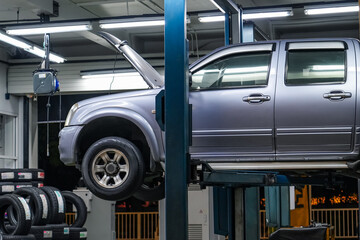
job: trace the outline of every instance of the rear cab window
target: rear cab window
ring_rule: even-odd
[[[285,84],[289,86],[303,85],[332,84],[338,84],[345,83],[346,79],[346,49],[343,43],[340,42],[332,48],[304,49],[296,46],[292,48],[290,43],[287,55]]]

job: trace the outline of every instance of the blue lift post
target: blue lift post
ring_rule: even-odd
[[[243,13],[242,9],[238,7],[235,3],[230,0],[214,0],[214,1],[225,13],[225,27],[224,25],[225,33],[225,45],[233,44],[242,42],[242,28],[243,23],[242,18],[242,13]]]
[[[243,193],[244,195],[244,221],[245,225],[244,230],[245,238],[246,240],[255,239],[260,239],[260,217],[258,213],[260,209],[260,187],[249,187],[244,189]],[[254,24],[250,22],[242,24],[242,34],[241,34],[243,42],[254,42]]]
[[[165,116],[166,172],[165,181],[166,195],[165,202],[166,206],[165,215],[165,235],[167,240],[184,240],[188,239],[188,196],[187,189],[189,140],[190,139],[189,124],[189,112],[188,95],[189,91],[188,66],[188,53],[186,37],[186,0],[165,0]]]

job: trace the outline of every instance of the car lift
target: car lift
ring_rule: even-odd
[[[161,122],[164,123],[165,134],[166,156],[165,177],[166,183],[165,214],[165,239],[178,240],[184,240],[188,239],[188,221],[187,217],[188,205],[187,187],[189,172],[189,144],[191,141],[191,129],[189,128],[191,120],[191,113],[189,114],[188,94],[189,90],[188,65],[188,43],[186,39],[186,0],[165,0],[165,92],[158,95],[157,99],[163,99],[165,112]],[[237,7],[231,0],[215,0],[217,5],[224,10],[226,18],[225,23],[225,45],[244,41],[243,38],[242,10]],[[204,185],[217,183],[224,184],[225,179],[228,175],[213,172],[208,174],[204,170]],[[253,173],[237,173],[234,176],[253,180],[256,183],[260,178],[267,181],[272,181],[273,176]],[[247,190],[246,198],[259,197],[258,188]],[[215,196],[228,196],[228,202],[232,199],[230,190],[227,190],[227,194],[221,194],[221,189],[215,189]],[[253,32],[251,36],[246,38],[247,41],[253,41]],[[233,239],[232,229],[228,234],[230,240]],[[162,111],[157,105],[157,114]],[[234,225],[228,220],[228,226]]]
[[[165,217],[160,213],[160,218],[165,218],[165,239],[170,240],[188,240],[188,200],[187,187],[190,177],[189,144],[191,140],[191,114],[188,102],[189,85],[188,52],[188,43],[186,39],[186,0],[165,0],[165,91],[158,95],[156,108],[157,120],[161,120],[159,125],[165,129],[166,160],[165,165],[166,194],[165,203]],[[265,186],[266,205],[266,217],[269,225],[280,227],[289,225],[290,221],[289,211],[289,184],[313,184],[324,185],[324,177],[301,178],[285,176],[277,172],[237,171],[215,171],[207,163],[195,161],[194,165],[201,166],[199,183],[201,187],[214,186],[214,215],[215,233],[221,235],[227,235],[229,240],[240,239],[251,240],[260,239],[259,199],[260,201],[259,186]],[[241,42],[254,42],[254,24],[250,23],[243,24],[242,17],[242,10],[230,0],[213,0],[225,13],[225,45]],[[327,183],[331,184],[333,176],[329,175]],[[159,107],[159,98],[164,104],[164,108]]]

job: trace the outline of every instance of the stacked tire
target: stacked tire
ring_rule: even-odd
[[[87,239],[87,229],[83,227],[86,221],[87,215],[87,208],[83,200],[78,196],[72,192],[68,191],[63,191],[62,193],[65,200],[67,206],[74,206],[72,207],[76,209],[76,217],[73,223],[70,225],[69,230],[69,239],[74,240],[80,239],[82,240]]]
[[[44,176],[44,171],[41,169],[0,169],[0,195],[7,194],[14,192],[15,190],[24,187],[41,187],[43,186]]]
[[[4,239],[54,239],[58,240],[67,239],[80,239],[85,240],[87,236],[87,230],[83,226],[86,220],[87,212],[86,206],[82,199],[73,193],[68,191],[61,192],[57,188],[45,186],[40,188],[32,187],[18,189],[12,194],[8,194],[0,197],[0,233]],[[74,223],[69,227],[65,222],[66,203],[73,204],[77,211],[77,216]]]

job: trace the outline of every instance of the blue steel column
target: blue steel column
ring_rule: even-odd
[[[166,174],[165,178],[166,182],[166,224],[166,240],[186,240],[188,237],[188,205],[187,182],[187,173],[188,161],[187,163],[189,137],[188,90],[189,86],[188,73],[188,56],[186,36],[186,0],[165,0],[165,131],[166,153]]]
[[[225,13],[224,29],[225,31],[225,46],[229,45],[230,43],[230,30],[229,15],[228,13]]]

